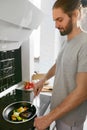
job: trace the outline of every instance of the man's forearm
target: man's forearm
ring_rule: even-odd
[[[51,78],[55,75],[56,64],[54,64],[50,70],[49,70],[45,76],[45,80],[49,80]]]

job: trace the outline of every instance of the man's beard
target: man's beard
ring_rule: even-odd
[[[72,20],[70,19],[65,29],[63,28],[58,28],[60,32],[60,33],[62,36],[67,35],[70,33],[71,33],[71,32],[73,28]],[[62,31],[61,32],[61,30],[62,30]]]

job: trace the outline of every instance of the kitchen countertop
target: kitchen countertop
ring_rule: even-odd
[[[43,86],[43,90],[42,88],[41,94],[47,95],[51,96],[52,95],[52,91],[53,89],[52,84],[49,83],[49,84]],[[24,89],[24,87],[25,81],[20,83],[19,83],[17,87],[15,88],[18,90],[26,91],[27,92],[28,91],[29,92],[33,91],[32,87],[31,89]]]

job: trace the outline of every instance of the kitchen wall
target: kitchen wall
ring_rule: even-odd
[[[41,7],[40,7],[43,12],[44,12],[45,16],[43,21],[40,27],[40,54],[39,61],[35,62],[34,66],[34,70],[40,72],[47,72],[48,69],[52,66],[56,59],[56,57],[59,51],[61,42],[64,38],[61,38],[61,37],[57,29],[55,29],[55,24],[52,17],[52,7],[55,1],[56,0],[51,0],[51,1],[49,0],[45,1],[47,0],[42,1],[44,0],[41,0]]]
[[[55,24],[52,17],[52,7],[55,0],[43,0],[37,0],[37,2],[34,0],[28,0],[31,1],[33,4],[33,1],[36,7],[37,5],[39,9],[40,7],[44,14],[44,18],[38,29],[34,31],[33,32],[29,38],[29,39],[26,40],[26,43],[23,43],[22,48],[23,55],[22,58],[22,80],[30,80],[32,75],[34,72],[35,71],[42,72],[46,73],[51,66],[52,66],[56,59],[56,57],[58,53],[60,46],[60,42],[62,38],[61,38],[59,33],[58,30],[55,29]],[[34,58],[36,58],[37,57],[39,59],[38,62],[34,62]],[[38,51],[38,56],[35,57],[35,51],[39,50]],[[40,5],[37,3],[40,2]],[[38,47],[38,49],[37,49],[36,47]],[[24,57],[26,56],[27,58]],[[39,48],[38,46],[39,44]],[[34,49],[36,48],[36,50]],[[25,68],[26,66],[26,70]]]

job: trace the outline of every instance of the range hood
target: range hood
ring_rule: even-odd
[[[42,20],[44,15],[42,11],[36,7],[36,6],[29,2],[29,0],[0,0],[0,51],[4,51],[8,50],[17,49],[20,47],[23,42],[23,41],[27,39],[34,29],[37,29],[40,24]]]

